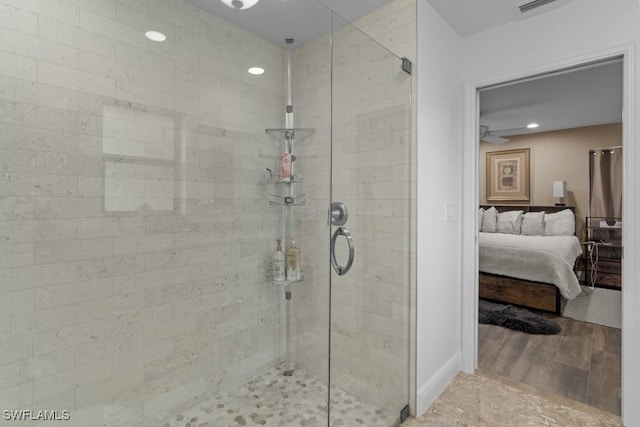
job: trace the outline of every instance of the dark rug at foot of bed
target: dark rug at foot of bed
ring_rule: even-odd
[[[561,332],[561,327],[556,323],[541,316],[524,309],[519,308],[509,305],[498,304],[483,300],[479,300],[479,323],[496,325],[532,334],[557,334]]]

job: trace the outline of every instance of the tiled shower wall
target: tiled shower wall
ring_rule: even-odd
[[[313,178],[312,183],[331,179],[329,142],[333,124],[333,198],[324,187],[309,192],[308,202],[300,224],[307,242],[314,242],[306,247],[305,267],[314,273],[305,275],[305,283],[294,289],[292,307],[300,365],[322,378],[327,376],[327,365],[323,358],[328,348],[329,302],[331,297],[331,383],[385,410],[398,411],[408,403],[409,381],[410,302],[412,257],[411,242],[413,155],[415,151],[411,106],[411,78],[400,70],[400,60],[393,57],[375,42],[349,25],[343,26],[338,17],[333,23],[337,29],[333,38],[333,109],[332,113],[331,58],[329,40],[323,37],[294,51],[294,102],[299,112],[300,126],[317,128],[316,134],[301,146],[305,152],[317,154],[317,158],[300,161],[300,170]],[[416,58],[415,0],[396,0],[355,22],[355,26],[372,36],[399,55]],[[330,231],[326,224],[329,199],[347,201],[351,218],[346,226],[353,232],[356,248],[356,261],[352,270],[345,276],[332,275],[331,294],[327,288],[330,272],[328,260]]]
[[[1,409],[70,409],[73,425],[146,425],[192,403],[198,395],[212,395],[241,383],[283,358],[283,291],[265,281],[268,259],[280,228],[279,211],[268,209],[261,172],[273,162],[258,157],[258,153],[277,154],[276,145],[263,133],[265,128],[283,126],[283,50],[180,0],[0,0],[0,395]],[[143,33],[151,28],[166,32],[168,41],[158,44],[146,40]],[[262,77],[250,76],[245,70],[255,64],[268,70]]]

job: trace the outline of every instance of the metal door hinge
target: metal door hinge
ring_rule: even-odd
[[[409,417],[410,413],[409,409],[409,405],[408,404],[401,410],[400,417],[400,422],[402,423]]]
[[[412,64],[411,60],[406,57],[403,57],[401,58],[402,62],[402,70],[411,75],[412,73]]]

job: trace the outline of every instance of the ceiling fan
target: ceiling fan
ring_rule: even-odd
[[[494,130],[490,130],[489,126],[485,125],[480,125],[479,134],[479,139],[482,141],[495,144],[499,144],[506,143],[509,139],[495,134],[501,132],[510,132],[512,135],[521,134],[513,131],[528,130],[538,127],[536,123],[535,125],[529,125],[526,127],[513,128],[505,129]]]
[[[489,126],[484,125],[480,125],[479,135],[479,139],[482,141],[495,144],[500,144],[505,143],[510,140],[507,138],[501,137],[497,135],[494,135],[494,132],[498,132],[501,130],[493,131],[490,130]],[[503,129],[506,130],[508,129]]]

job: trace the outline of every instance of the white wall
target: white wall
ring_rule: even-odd
[[[638,0],[617,0],[613,2],[604,2],[597,0],[583,0],[569,3],[560,8],[483,32],[463,39],[463,78],[466,83],[465,96],[465,165],[470,165],[464,177],[465,181],[471,183],[475,178],[476,168],[473,164],[477,150],[471,130],[477,127],[475,112],[475,87],[526,76],[560,67],[573,65],[605,55],[625,52],[630,60],[625,62],[625,122],[623,134],[625,146],[625,183],[637,183],[639,179],[636,165],[640,160],[636,130],[638,95],[638,42],[640,38],[640,16]],[[626,426],[640,426],[640,407],[632,405],[640,395],[640,366],[628,362],[640,359],[640,349],[637,338],[640,333],[640,319],[637,308],[640,304],[640,295],[635,286],[640,275],[638,266],[640,234],[638,224],[627,223],[626,228],[624,278],[623,292],[624,306],[623,333],[623,378],[623,420]],[[474,289],[475,266],[473,256],[465,256],[464,273],[463,305],[468,308],[475,298]],[[466,191],[463,213],[465,228],[463,236],[472,236],[477,199],[477,189]],[[625,217],[637,217],[640,199],[640,187],[628,184],[625,188]],[[464,368],[470,371],[469,355],[475,351],[469,343],[472,322],[463,322]],[[473,244],[473,237],[465,237],[465,255],[469,254],[466,247]]]
[[[442,19],[426,0],[418,0],[418,40],[423,42],[418,48],[418,87],[417,154],[418,158],[417,291],[417,364],[416,379],[417,385],[416,414],[422,414],[460,369],[461,233],[460,210],[462,190],[462,126],[460,60],[461,39]],[[444,205],[450,201],[454,220],[444,222]]]

